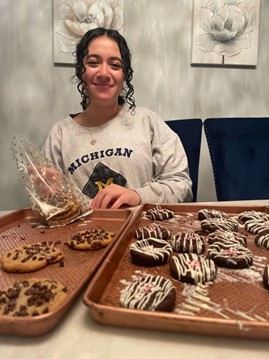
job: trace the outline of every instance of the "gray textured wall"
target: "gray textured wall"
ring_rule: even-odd
[[[191,67],[192,0],[125,0],[125,26],[124,33],[133,54],[134,80],[136,100],[138,105],[149,107],[158,112],[164,120],[178,118],[237,116],[269,116],[269,92],[268,69],[269,47],[267,38],[269,34],[269,0],[261,0],[260,28],[258,62],[257,69],[237,68]],[[0,0],[0,36],[1,42],[0,55],[1,63],[0,112],[1,129],[0,138],[1,147],[0,158],[1,171],[0,182],[0,209],[17,209],[28,205],[27,197],[10,150],[11,141],[15,134],[30,141],[37,146],[41,147],[48,131],[52,124],[69,113],[79,111],[80,99],[75,86],[71,81],[73,68],[53,65],[53,2],[48,0]],[[215,193],[211,167],[207,147],[203,136],[198,197],[200,201],[215,200]]]

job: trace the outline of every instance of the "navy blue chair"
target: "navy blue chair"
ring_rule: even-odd
[[[166,121],[166,123],[180,138],[186,153],[188,159],[190,176],[193,184],[192,188],[193,196],[193,202],[197,201],[198,180],[199,170],[200,154],[201,144],[202,124],[202,120],[198,118],[193,119],[179,119]]]
[[[269,199],[269,117],[243,118],[209,118],[204,121],[204,128],[213,170],[217,198],[219,201],[242,200]]]

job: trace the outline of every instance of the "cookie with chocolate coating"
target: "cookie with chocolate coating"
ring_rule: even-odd
[[[202,236],[197,233],[193,232],[179,232],[172,236],[171,243],[172,247],[176,252],[187,253],[192,253],[201,254],[204,252],[205,248],[205,242]]]
[[[255,234],[264,234],[269,233],[269,220],[264,220],[258,219],[260,220],[249,220],[245,222],[245,229],[249,232]]]
[[[239,225],[237,221],[233,219],[229,218],[228,219],[220,218],[209,218],[211,219],[206,219],[201,221],[201,228],[206,231],[209,232],[213,232],[217,230],[223,230],[234,231],[238,231]]]
[[[264,233],[266,234],[260,234],[256,236],[254,241],[257,246],[262,248],[269,249],[269,233]]]
[[[224,243],[220,242],[216,242],[209,245],[207,253],[209,258],[210,258],[214,261],[217,266],[223,267],[237,269],[249,268],[252,264],[254,256],[252,252],[247,248],[239,244]]]
[[[247,246],[247,236],[243,233],[224,230],[217,230],[213,232],[212,232],[207,235],[207,240],[209,244],[212,244],[216,242],[231,243],[236,243],[240,244],[244,246]]]
[[[264,212],[253,210],[247,210],[249,211],[244,211],[239,214],[238,218],[240,221],[245,223],[247,221],[252,220],[269,220],[269,214]]]
[[[176,300],[176,290],[171,280],[159,275],[149,275],[143,275],[136,278],[127,284],[125,288],[121,292],[120,300],[121,306],[128,308],[141,310],[156,311],[161,311],[170,312],[174,309]]]
[[[167,221],[172,218],[174,217],[174,212],[168,209],[162,208],[159,206],[155,206],[157,207],[147,210],[145,216],[149,219],[159,221]]]
[[[168,242],[164,240],[153,238],[149,238],[147,239],[141,240],[131,244],[129,249],[130,251],[131,259],[133,263],[138,265],[150,267],[151,266],[158,266],[166,264],[170,258],[173,252],[172,246]]]
[[[222,211],[215,209],[211,209],[203,208],[205,209],[201,209],[197,212],[197,216],[199,220],[202,220],[212,218],[229,218],[229,215],[226,213]]]
[[[154,238],[166,240],[170,239],[171,235],[171,232],[165,227],[154,223],[154,224],[149,225],[140,227],[135,230],[135,235],[136,239],[141,240],[141,239]]]
[[[262,275],[264,287],[269,290],[269,265],[267,264],[264,269],[263,271],[263,275]]]
[[[209,259],[202,255],[198,255],[194,253],[181,253],[173,256],[170,261],[170,269],[172,277],[180,281],[185,283],[192,284],[204,283],[212,281],[216,278],[217,272],[217,268],[213,260]]]

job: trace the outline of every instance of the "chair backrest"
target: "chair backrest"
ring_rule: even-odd
[[[202,120],[198,118],[193,119],[179,119],[166,121],[167,125],[175,132],[176,132],[179,137],[180,138],[186,153],[188,159],[190,176],[193,184],[192,188],[193,196],[193,202],[197,201],[198,180],[199,168],[201,142],[202,124]]]
[[[239,118],[209,118],[204,121],[204,128],[209,150],[214,177],[217,198],[219,201],[240,200],[269,199],[269,117],[243,118]]]

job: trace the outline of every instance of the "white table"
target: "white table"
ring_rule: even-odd
[[[269,359],[269,341],[250,340],[194,335],[156,331],[151,331],[105,326],[94,322],[90,317],[88,308],[83,304],[81,295],[70,308],[65,316],[55,328],[49,333],[40,337],[29,338],[0,335],[0,358],[7,359],[11,358],[22,359],[41,359],[45,358],[54,359],[62,358],[67,359],[119,359],[123,358],[134,359],[158,358],[211,359]],[[265,205],[268,201],[243,202],[247,205],[251,203],[257,205]]]

